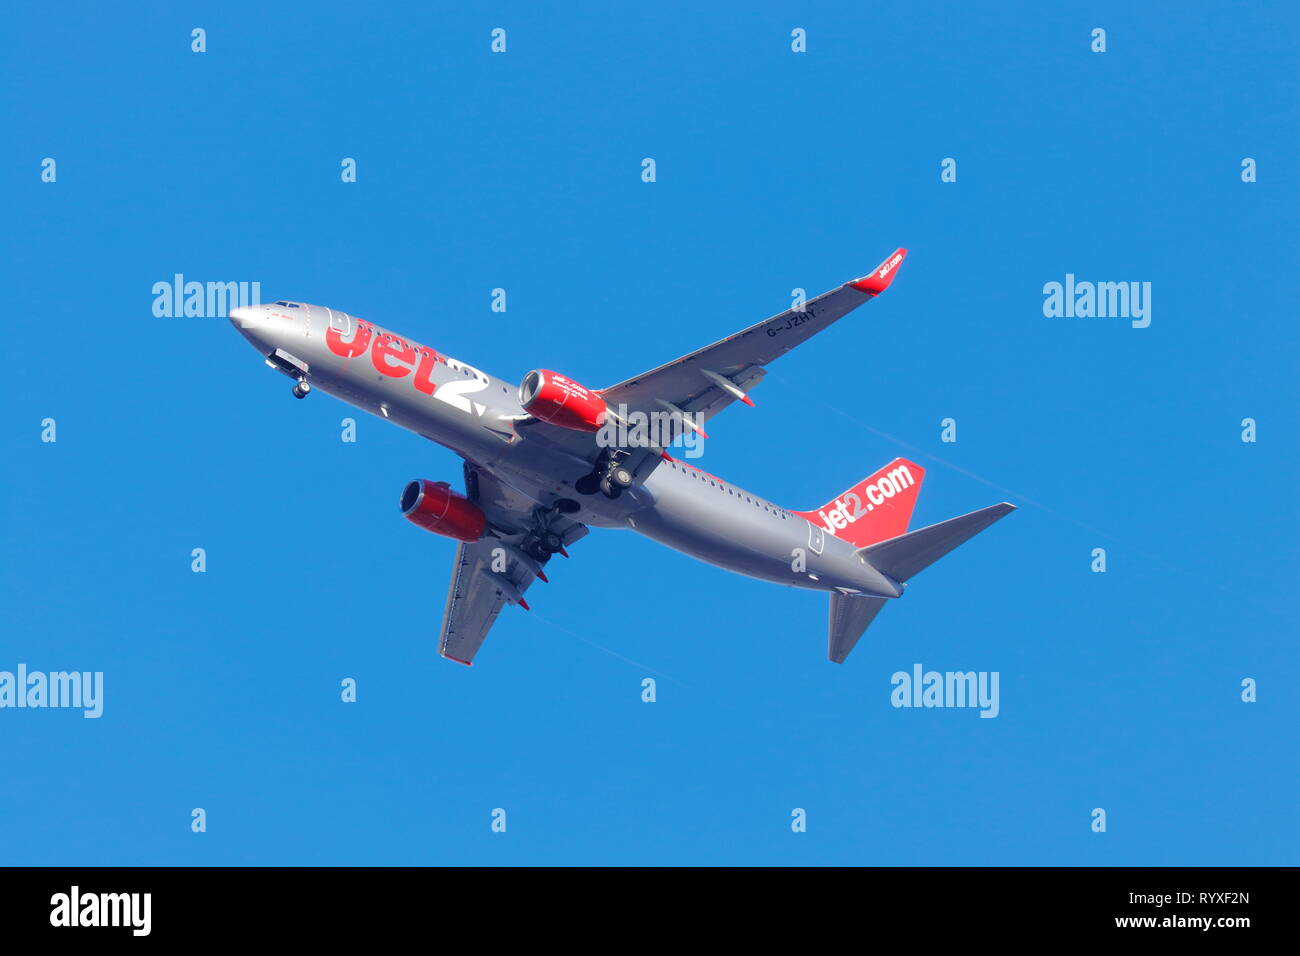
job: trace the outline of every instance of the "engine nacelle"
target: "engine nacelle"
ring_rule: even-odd
[[[525,411],[536,418],[557,426],[579,431],[592,432],[599,430],[604,423],[607,412],[606,403],[601,397],[573,380],[548,370],[540,369],[526,373],[519,390],[519,400]]]
[[[486,516],[477,506],[464,496],[452,491],[447,482],[432,482],[422,479],[409,482],[403,490],[400,501],[400,508],[406,519],[426,530],[466,542],[474,542],[481,538],[486,527]]]

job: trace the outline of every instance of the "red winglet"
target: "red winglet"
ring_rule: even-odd
[[[466,666],[473,666],[472,662],[453,657],[449,655],[443,655],[446,659],[451,660],[455,662],[460,663]]]
[[[899,248],[892,254],[879,266],[868,275],[852,281],[847,284],[873,296],[879,294],[887,288],[896,274],[898,268],[908,252],[905,248]]]

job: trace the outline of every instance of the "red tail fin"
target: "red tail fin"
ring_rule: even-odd
[[[861,548],[901,535],[906,532],[925,472],[922,466],[899,457],[815,512],[793,512],[823,528],[830,534]]]

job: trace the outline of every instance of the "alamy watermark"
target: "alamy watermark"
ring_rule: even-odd
[[[130,928],[134,936],[148,936],[151,931],[151,893],[100,893],[82,892],[80,886],[72,885],[68,893],[56,893],[51,898],[50,925],[56,927],[117,927]]]
[[[915,663],[911,672],[897,671],[890,677],[894,689],[891,693],[891,705],[896,708],[922,707],[927,708],[945,708],[962,707],[979,708],[981,718],[996,718],[1000,711],[999,692],[1000,672],[950,672],[924,671],[921,663]]]
[[[170,282],[164,281],[155,282],[152,287],[153,301],[153,316],[158,317],[183,317],[226,318],[232,309],[260,304],[260,281],[214,282],[186,281],[182,273],[176,273]]]
[[[1043,316],[1051,318],[1130,318],[1132,328],[1147,328],[1151,323],[1152,285],[1150,281],[1131,281],[1109,282],[1076,281],[1075,274],[1067,273],[1064,282],[1050,281],[1044,284],[1042,291],[1044,295]]]
[[[597,446],[604,448],[646,448],[665,449],[677,441],[683,452],[682,457],[690,459],[702,457],[704,441],[707,437],[703,429],[704,417],[702,413],[671,411],[629,411],[625,404],[607,411],[603,424],[596,434]]]
[[[81,708],[85,718],[98,718],[102,716],[104,703],[103,672],[54,672],[28,671],[26,664],[19,663],[16,672],[0,671],[0,708]]]

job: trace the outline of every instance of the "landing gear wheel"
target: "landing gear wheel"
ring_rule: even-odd
[[[551,557],[551,553],[546,547],[543,541],[535,538],[529,538],[523,542],[522,548],[527,555],[540,563],[544,563]]]
[[[543,534],[540,539],[542,547],[550,554],[558,553],[563,547],[563,540],[559,534],[547,531]]]
[[[632,486],[634,479],[632,471],[624,465],[618,463],[615,456],[602,456],[597,462],[593,472],[578,479],[574,484],[575,490],[581,494],[588,495],[594,494],[598,490],[611,499],[617,499],[624,490]]]
[[[294,397],[300,399],[305,398],[307,394],[311,391],[311,385],[304,379],[297,382],[292,391]]]

